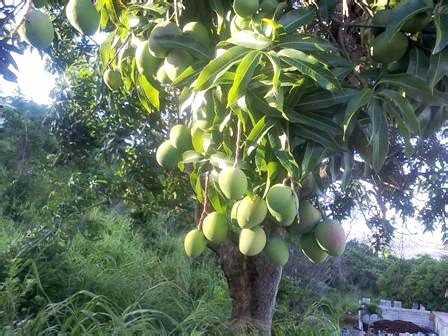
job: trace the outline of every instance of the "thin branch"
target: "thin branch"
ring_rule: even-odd
[[[209,176],[209,172],[206,172],[205,177],[204,196],[203,210],[200,217],[197,227],[200,231],[202,229],[202,225],[205,218],[208,213],[208,192]]]
[[[20,21],[17,25],[13,30],[10,35],[11,38],[14,35],[18,29],[23,23],[25,20],[27,15],[31,9],[32,7],[32,0],[28,0],[24,2],[23,2],[21,7],[20,7],[19,11],[24,7],[26,6],[26,10],[25,13]],[[14,13],[15,9],[14,11],[11,13]]]
[[[241,134],[242,132],[241,128],[242,124],[240,119],[238,119],[237,126],[237,134],[236,143],[235,158],[234,167],[236,167],[239,161],[240,151]]]
[[[107,69],[109,67],[113,60],[115,60],[115,59],[121,50],[125,46],[131,35],[129,33],[125,40],[122,44],[117,50],[113,57],[109,60],[104,69]]]

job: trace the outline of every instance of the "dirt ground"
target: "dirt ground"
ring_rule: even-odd
[[[373,331],[375,332],[382,331],[380,332],[399,333],[406,333],[404,332],[412,333],[416,333],[420,332],[425,333],[429,333],[433,332],[433,331],[419,326],[411,322],[404,321],[398,320],[390,321],[392,320],[381,320],[373,323]]]

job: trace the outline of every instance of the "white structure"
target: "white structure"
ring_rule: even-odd
[[[439,312],[435,312],[433,313],[434,321],[435,329],[434,329],[438,334],[440,336],[448,336],[448,313]]]
[[[402,304],[400,301],[380,300],[380,307],[382,315],[381,319],[388,320],[399,320],[411,322],[421,327],[430,329],[435,331],[438,336],[448,336],[448,313],[440,312],[433,312],[426,310],[422,304],[419,309],[417,304],[411,309],[402,308]],[[359,303],[370,303],[370,298],[363,298]],[[359,326],[362,327],[361,312],[359,312]]]

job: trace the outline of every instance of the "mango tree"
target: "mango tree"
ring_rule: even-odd
[[[196,223],[185,223],[185,250],[188,256],[197,258],[207,247],[215,252],[227,279],[233,304],[230,328],[236,331],[246,331],[253,328],[270,333],[278,285],[289,254],[288,244],[298,245],[311,262],[322,262],[329,256],[341,256],[345,247],[345,233],[337,219],[319,208],[316,196],[325,194],[330,184],[349,194],[356,194],[356,181],[362,180],[375,185],[379,206],[376,222],[385,221],[386,210],[380,194],[391,186],[399,189],[392,178],[404,173],[396,163],[398,153],[411,157],[421,141],[438,130],[446,122],[448,98],[446,91],[448,28],[448,4],[443,1],[417,0],[362,2],[321,0],[313,2],[266,0],[188,0],[133,2],[97,1],[94,7],[89,0],[70,0],[65,8],[67,20],[80,34],[91,35],[99,30],[108,35],[98,50],[97,66],[106,93],[134,92],[142,109],[139,113],[156,115],[159,120],[170,120],[170,130],[159,129],[165,140],[152,155],[166,171],[177,171],[188,176],[199,207]],[[53,39],[53,26],[39,6],[28,1],[26,14],[18,29],[21,38],[36,48],[45,49]],[[434,214],[434,220],[446,219],[443,207]],[[380,242],[385,233],[380,230],[376,233]]]

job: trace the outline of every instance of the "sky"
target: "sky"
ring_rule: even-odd
[[[40,56],[36,50],[27,49],[23,55],[13,55],[18,65],[19,69],[16,73],[18,77],[17,83],[10,83],[0,78],[0,95],[11,95],[15,92],[20,92],[25,98],[41,104],[50,105],[52,101],[50,97],[50,93],[55,84],[56,78],[55,76],[45,71],[44,67],[45,61]],[[440,231],[430,232],[424,233],[422,227],[415,221],[396,225],[395,237],[392,244],[393,254],[399,257],[408,258],[421,254],[429,254],[436,257],[448,256],[448,249],[443,246],[441,242],[442,235]],[[343,223],[344,227],[349,239],[355,239],[367,242],[370,236],[370,232],[365,223],[364,218],[360,215]]]

